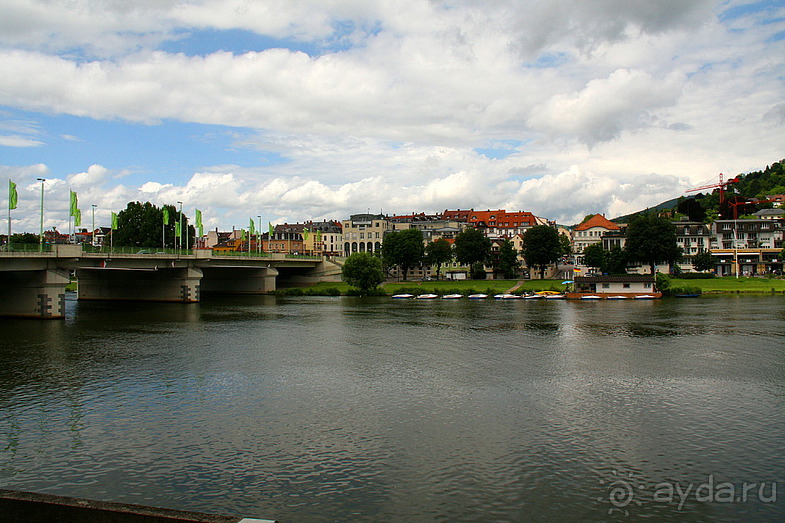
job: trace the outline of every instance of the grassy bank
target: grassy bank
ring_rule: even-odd
[[[698,288],[703,294],[712,293],[760,293],[785,292],[785,279],[749,277],[744,277],[736,278],[731,276],[726,277],[707,279],[689,279],[673,278],[671,281],[671,288]]]
[[[478,292],[493,294],[504,292],[514,287],[518,282],[517,280],[458,280],[456,281],[432,281],[422,282],[418,281],[392,282],[385,283],[381,287],[382,291],[388,295],[404,292],[415,294],[432,293],[441,295],[451,293],[468,294]],[[278,294],[289,295],[327,295],[348,294],[351,288],[345,282],[321,282],[314,286],[278,290]],[[532,280],[524,282],[515,292],[528,292],[544,290],[563,291],[565,286],[561,284],[561,280]]]

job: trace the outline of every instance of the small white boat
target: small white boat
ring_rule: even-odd
[[[553,295],[547,295],[546,294],[545,299],[564,299],[567,297],[563,294],[555,294]]]
[[[627,296],[619,295],[615,295],[613,296],[609,296],[605,299],[610,300],[625,300],[629,298]]]
[[[503,293],[501,294],[494,295],[495,300],[496,299],[518,299],[521,297],[519,296],[514,294],[508,293]]]
[[[438,298],[438,295],[437,294],[433,294],[427,293],[429,294],[421,294],[416,296],[416,299],[433,299]]]
[[[415,296],[412,294],[397,294],[392,296],[393,299],[407,299],[412,298]]]
[[[595,295],[584,295],[586,296],[581,296],[580,300],[600,300],[603,298],[602,297]]]
[[[448,294],[442,296],[442,299],[458,299],[463,298],[463,295],[461,294]]]
[[[488,297],[488,295],[484,294],[472,294],[467,297],[470,299],[484,299]]]
[[[633,298],[635,299],[653,299],[657,298],[656,296],[652,295],[645,294],[643,295],[638,295]]]
[[[526,295],[522,298],[527,299],[542,299],[546,296],[536,294],[532,294],[530,295]]]

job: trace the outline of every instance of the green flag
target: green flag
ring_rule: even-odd
[[[309,230],[308,228],[304,228],[303,233],[303,237],[305,241],[307,241],[309,237]]]
[[[196,209],[195,212],[195,225],[198,231],[199,237],[203,236],[202,214],[200,210]]]
[[[78,211],[78,202],[77,193],[73,191],[70,191],[70,209],[69,216],[76,216],[76,215]]]
[[[242,229],[241,232],[241,241],[246,241],[246,233],[245,229]]]
[[[113,230],[117,230],[118,228],[118,216],[115,212],[111,212],[111,229]]]
[[[268,222],[269,228],[269,239],[273,239],[273,237],[275,233],[275,228],[271,222]]]
[[[255,224],[253,218],[250,218],[249,223],[249,231],[250,235],[255,235],[256,233]]]
[[[177,237],[181,237],[181,226],[179,221],[176,221],[175,224],[175,236]]]
[[[80,209],[76,208],[76,212],[74,215],[74,227],[79,227],[81,224],[81,213]]]
[[[317,243],[321,243],[322,239],[322,232],[321,230],[317,230],[316,235],[316,241]]]
[[[18,198],[17,189],[17,185],[9,179],[9,209],[17,209]]]
[[[169,211],[167,207],[164,207],[163,210],[163,225],[168,225],[169,223]]]

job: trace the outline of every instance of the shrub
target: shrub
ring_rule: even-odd
[[[682,273],[677,277],[680,279],[712,279],[716,277],[713,273],[711,273],[689,272],[691,273]]]

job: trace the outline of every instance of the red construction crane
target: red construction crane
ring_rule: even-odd
[[[740,181],[739,176],[737,176],[726,181],[723,181],[723,175],[721,172],[719,175],[719,183],[705,185],[685,191],[686,192],[696,192],[705,190],[710,189],[714,189],[719,188],[719,192],[720,196],[719,201],[720,204],[724,203],[725,199],[724,194],[725,187]]]

